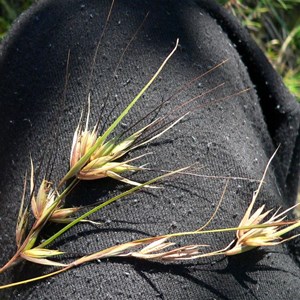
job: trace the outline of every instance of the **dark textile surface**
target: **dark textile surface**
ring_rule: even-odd
[[[213,91],[191,103],[181,113],[191,110],[193,113],[158,140],[143,149],[137,149],[131,157],[150,152],[142,161],[155,169],[171,170],[193,164],[198,174],[242,177],[259,180],[269,159],[280,143],[280,149],[268,172],[265,185],[258,199],[257,206],[265,203],[268,209],[291,206],[295,200],[299,175],[299,133],[300,109],[262,53],[236,21],[212,1],[116,1],[95,62],[94,72],[91,81],[89,76],[94,54],[112,1],[51,0],[39,2],[17,20],[8,36],[1,45],[0,60],[0,152],[0,194],[0,259],[1,265],[15,252],[14,229],[23,188],[24,175],[29,169],[31,155],[36,165],[45,152],[45,158],[40,177],[44,176],[51,149],[55,148],[55,160],[51,161],[49,180],[56,181],[67,171],[72,136],[87,100],[87,88],[91,86],[92,124],[100,118],[102,125],[106,126],[120,113],[152,76],[179,38],[180,46],[158,79],[122,123],[119,132],[127,128],[149,112],[185,83],[226,59],[226,63],[198,81],[170,101],[158,114],[163,115],[179,104],[209,90]],[[287,245],[255,250],[235,257],[221,259],[217,258],[179,263],[144,262],[139,260],[113,259],[88,264],[46,280],[1,292],[0,299],[219,299],[300,299],[300,272],[295,250],[300,242],[296,240]],[[189,231],[198,228],[208,220],[221,196],[225,180],[181,175],[167,180],[163,189],[139,192],[97,213],[93,218],[104,223],[98,227],[85,224],[73,228],[52,246],[70,253],[71,257],[91,253],[114,244],[142,237],[178,231]],[[238,226],[257,186],[256,181],[231,179],[223,203],[211,227]],[[111,180],[81,183],[76,193],[66,200],[71,205],[85,205],[104,199],[129,187]],[[233,232],[221,235],[196,236],[179,240],[180,244],[191,243],[209,244],[215,249],[223,249],[234,237]],[[45,269],[28,263],[20,265],[1,276],[4,282],[15,281],[44,273]],[[62,105],[68,50],[71,54],[69,66],[69,81],[66,91],[66,101]],[[157,172],[142,172],[128,177],[141,181],[152,178]],[[118,65],[122,52],[143,21],[148,11],[149,15]],[[213,101],[243,90],[250,87],[249,91],[222,101]],[[48,227],[44,234],[48,235],[54,230]],[[53,133],[57,129],[58,137],[53,141]],[[58,123],[59,112],[63,113]]]

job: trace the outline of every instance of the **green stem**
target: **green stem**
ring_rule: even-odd
[[[209,234],[218,233],[229,232],[241,230],[248,230],[262,228],[267,228],[273,226],[278,226],[278,221],[277,223],[275,222],[276,223],[263,224],[253,225],[238,227],[222,228],[209,230],[201,231],[194,231],[180,232],[174,233],[158,236],[155,238],[171,238],[184,236],[193,235]],[[134,241],[137,243],[145,242],[150,241],[154,238],[152,237],[148,238],[147,238],[136,240]],[[293,225],[293,228],[299,227],[300,223],[298,221],[297,225]]]
[[[78,223],[92,214],[98,211],[112,203],[122,198],[131,194],[145,186],[149,185],[159,180],[164,178],[175,174],[187,169],[188,168],[184,168],[157,177],[150,180],[138,186],[134,187],[129,190],[122,193],[114,197],[95,207],[89,211],[79,217],[64,227],[62,229],[52,236],[39,245],[38,248],[43,248],[51,243],[65,232]]]

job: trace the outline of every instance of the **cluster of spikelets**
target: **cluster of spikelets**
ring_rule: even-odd
[[[253,193],[253,197],[247,210],[238,227],[204,230],[204,229],[212,219],[201,228],[190,232],[180,232],[136,240],[114,246],[80,258],[70,263],[66,264],[47,259],[53,256],[57,256],[65,253],[58,250],[52,250],[45,248],[53,239],[48,240],[38,246],[32,247],[34,243],[30,239],[28,244],[20,251],[18,259],[14,259],[14,263],[21,259],[24,259],[35,263],[60,267],[57,271],[38,277],[24,281],[6,285],[0,288],[6,288],[38,280],[61,273],[85,263],[96,260],[113,257],[129,257],[147,260],[166,261],[180,261],[196,259],[219,255],[231,256],[240,254],[247,251],[260,247],[273,246],[294,238],[299,235],[295,235],[287,238],[282,238],[283,235],[300,226],[300,220],[285,221],[288,212],[294,208],[294,206],[280,213],[278,209],[270,218],[271,210],[265,211],[265,205],[259,207],[256,211],[252,212],[256,200],[264,181],[268,166],[267,166],[261,179],[257,190]],[[223,249],[215,251],[206,252],[202,249],[207,249],[209,245],[203,245],[195,244],[176,247],[176,243],[169,240],[182,236],[206,234],[215,234],[230,231],[236,231],[236,238],[227,246]],[[43,191],[39,190],[36,199],[47,199],[46,202],[41,201],[41,212],[38,216],[43,216],[46,210],[54,204],[53,198],[53,190],[49,189],[49,184],[42,182]],[[140,188],[140,185],[114,198],[110,199],[111,203]],[[18,231],[20,231],[20,224],[24,223],[25,212],[19,219],[17,230],[17,244],[20,244]],[[171,175],[167,174],[141,185],[148,185],[165,176]],[[71,223],[75,224],[91,213],[91,211]],[[219,204],[220,205],[226,191],[227,184],[226,184]],[[63,214],[63,219],[69,218],[69,214]],[[40,205],[33,202],[32,208]],[[55,216],[55,211],[61,210],[59,208],[53,210]],[[185,171],[184,168],[175,172]],[[59,213],[59,222],[62,221]],[[58,236],[61,234],[66,230],[62,230]],[[58,221],[54,216],[53,221]],[[49,221],[53,215],[50,214]],[[40,220],[37,216],[37,221]]]
[[[125,172],[134,171],[145,170],[144,166],[134,166],[131,163],[145,156],[146,154],[124,161],[117,161],[129,152],[148,143],[157,138],[177,124],[187,113],[185,115],[175,120],[158,133],[145,139],[141,138],[150,128],[161,121],[161,117],[124,139],[122,134],[107,141],[103,140],[103,136],[98,136],[97,124],[92,130],[88,129],[89,118],[87,118],[86,124],[84,130],[80,123],[74,134],[70,158],[70,170],[63,179],[62,183],[75,176],[80,180],[94,180],[109,177],[122,182],[135,186],[140,186],[138,182],[131,180],[120,175]]]
[[[121,178],[119,174],[128,171],[133,171],[140,170],[141,168],[129,164],[129,161],[123,162],[117,162],[115,161],[123,156],[132,149],[133,144],[139,136],[141,136],[143,132],[146,128],[143,128],[129,137],[120,142],[118,137],[111,139],[96,149],[90,157],[86,164],[76,173],[77,178],[83,180],[92,180],[110,177],[124,181],[124,177]],[[95,144],[97,140],[97,129],[95,125],[92,131],[86,130],[88,129],[82,130],[79,126],[77,129],[74,136],[70,162],[71,169],[84,157]]]
[[[52,259],[65,253],[61,251],[47,247],[66,231],[80,222],[91,222],[88,217],[108,205],[146,186],[147,187],[161,179],[179,173],[183,173],[189,168],[183,168],[160,176],[143,183],[139,183],[123,177],[121,174],[127,171],[145,170],[140,166],[130,164],[142,156],[120,162],[122,157],[130,151],[155,139],[171,128],[182,119],[185,115],[172,122],[157,134],[140,140],[143,135],[157,120],[127,137],[122,135],[109,139],[110,135],[121,121],[152,83],[177,48],[178,40],[176,46],[152,78],[120,115],[101,136],[98,132],[97,125],[90,131],[89,126],[89,109],[85,127],[80,123],[75,132],[73,140],[70,158],[70,169],[60,182],[57,188],[50,182],[44,179],[37,190],[35,188],[33,163],[31,167],[30,190],[31,211],[35,219],[31,227],[29,225],[30,207],[25,205],[26,192],[26,183],[24,189],[16,230],[16,240],[17,250],[14,256],[0,269],[0,273],[19,262],[26,260],[34,263],[58,267],[57,271],[42,276],[19,282],[1,286],[0,289],[6,288],[42,279],[63,272],[87,262],[110,257],[131,257],[148,260],[172,261],[187,260],[218,255],[236,255],[258,247],[275,245],[296,237],[281,238],[283,235],[300,226],[300,220],[286,221],[286,215],[293,207],[282,212],[276,211],[268,220],[271,210],[265,211],[264,205],[252,213],[256,200],[263,183],[270,161],[266,168],[257,190],[254,192],[252,200],[239,225],[234,228],[227,228],[204,230],[217,212],[219,205],[208,223],[201,228],[190,232],[180,232],[142,239],[120,244],[80,258],[70,263],[62,263]],[[82,207],[64,208],[64,199],[74,188],[79,180],[89,180],[100,179],[106,177],[110,177],[129,184],[134,187],[94,207],[78,217],[74,217]],[[221,232],[236,231],[236,237],[230,244],[221,250],[211,251],[202,251],[208,249],[209,245],[201,245],[195,244],[178,247],[170,240],[180,236],[223,233]],[[50,222],[66,223],[66,225],[52,236],[39,244],[41,230]],[[220,205],[226,191],[228,181],[227,181],[219,204]],[[61,193],[57,190],[67,183],[71,179]]]
[[[128,113],[133,106],[140,98],[159,74],[178,46],[178,40],[176,46],[162,64],[158,70],[150,80],[119,116],[108,128],[102,135],[98,135],[97,126],[89,131],[89,108],[87,115],[85,127],[86,128],[82,129],[81,120],[74,134],[70,158],[70,170],[63,178],[56,189],[53,184],[44,179],[35,195],[34,168],[31,162],[30,192],[31,208],[35,221],[29,230],[29,206],[25,206],[26,190],[26,180],[25,178],[24,190],[16,230],[16,237],[17,251],[10,261],[0,269],[0,273],[17,262],[23,259],[42,264],[60,266],[64,265],[48,259],[53,256],[64,254],[61,251],[46,249],[47,241],[36,247],[36,243],[40,233],[44,226],[49,222],[64,223],[68,224],[63,230],[67,229],[82,221],[91,222],[84,217],[74,218],[72,216],[81,209],[80,207],[64,208],[64,202],[65,198],[72,190],[80,180],[89,180],[100,179],[106,177],[111,177],[135,186],[138,188],[146,185],[124,178],[119,174],[126,171],[141,170],[144,168],[134,166],[128,163],[140,158],[142,156],[123,162],[116,161],[130,151],[145,144],[158,137],[166,131],[173,127],[181,118],[175,121],[160,132],[155,135],[136,143],[137,140],[155,121],[134,133],[124,139],[120,136],[108,139],[110,135],[121,121]],[[84,215],[88,215],[116,200],[109,199],[107,202],[96,207]],[[72,179],[70,184],[59,194],[58,189],[70,179]],[[117,199],[122,198],[122,194],[115,198]],[[90,96],[87,103],[90,104]]]

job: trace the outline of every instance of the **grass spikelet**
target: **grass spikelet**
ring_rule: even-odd
[[[122,255],[118,255],[121,256],[130,257],[142,259],[147,260],[172,261],[190,260],[200,256],[199,248],[207,246],[208,245],[189,245],[176,248],[166,251],[161,251],[176,244],[172,242],[166,242],[169,238],[165,237],[151,243],[139,251],[135,251]]]
[[[38,264],[60,267],[64,267],[67,265],[47,259],[48,257],[61,255],[65,253],[57,250],[34,248],[32,249],[26,250],[22,252],[21,251],[20,257],[28,261]]]
[[[97,125],[91,130],[88,129],[89,117],[89,111],[87,117],[85,129],[83,131],[81,124],[79,124],[74,134],[70,160],[70,170],[61,181],[60,186],[69,179],[75,176],[83,180],[99,179],[106,177],[110,177],[109,171],[113,173],[112,175],[126,171],[136,170],[136,167],[122,163],[113,163],[137,146],[132,147],[133,144],[140,135],[146,130],[148,126],[145,127],[128,137],[120,140],[120,136],[107,140],[110,135],[135,104],[142,96],[157,77],[176,50],[178,46],[179,40],[177,39],[175,47],[163,62],[157,71],[131,102],[120,115],[108,128],[102,135],[98,136]],[[116,176],[111,176],[118,180]],[[158,133],[157,137],[161,135]],[[151,138],[148,142],[152,140]]]
[[[26,195],[26,177],[28,176],[25,176],[24,184],[23,193],[21,200],[21,204],[20,206],[19,213],[16,226],[16,244],[18,249],[20,247],[23,240],[28,226],[28,222],[29,214],[28,207],[24,208],[25,197]]]
[[[252,200],[243,217],[239,225],[240,229],[237,230],[236,235],[236,239],[229,245],[234,244],[234,247],[227,249],[228,247],[222,252],[226,255],[236,255],[253,249],[257,247],[272,246],[285,242],[298,236],[298,235],[282,239],[282,234],[283,235],[300,226],[300,220],[288,221],[284,221],[287,217],[287,213],[299,205],[297,204],[279,213],[279,209],[268,219],[266,220],[267,216],[271,213],[272,209],[270,210],[264,211],[266,205],[263,205],[257,209],[253,214],[252,212],[253,208],[265,178],[268,168],[278,149],[276,150],[270,159],[265,169],[257,190],[253,194]],[[265,225],[265,227],[255,228],[256,225]],[[254,225],[254,229],[250,227]]]
[[[224,251],[224,255],[234,255],[242,253],[253,249],[258,247],[273,246],[285,242],[298,236],[299,235],[295,235],[284,239],[281,236],[298,227],[300,227],[300,220],[290,221],[282,221],[287,217],[286,214],[291,210],[296,206],[294,206],[284,211],[279,214],[276,212],[267,220],[264,219],[270,214],[271,210],[264,212],[264,205],[259,208],[247,219],[243,220],[239,226],[241,229],[237,230],[236,236],[237,236],[234,247],[228,250]],[[250,226],[260,225],[266,225],[266,227],[260,228],[251,228]]]

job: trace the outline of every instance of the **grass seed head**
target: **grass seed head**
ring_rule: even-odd
[[[60,198],[59,193],[52,188],[52,183],[45,180],[43,180],[36,196],[32,195],[31,204],[32,210],[35,217],[38,222],[38,224],[42,224],[45,219],[51,222],[60,223],[69,223],[73,221],[72,215],[73,215],[81,209],[80,207],[62,208],[63,203],[63,198]]]
[[[18,249],[21,245],[22,241],[24,238],[26,231],[27,231],[29,214],[27,207],[24,211],[20,212],[17,223],[16,230],[16,243]]]
[[[120,158],[130,151],[135,141],[143,132],[147,128],[145,127],[125,139],[121,140],[117,137],[111,139],[104,143],[99,145],[93,150],[86,163],[86,164],[79,169],[76,175],[78,179],[85,180],[92,180],[110,177],[119,180],[118,176],[113,176],[117,173],[118,174],[128,171],[132,171],[141,170],[142,168],[131,165],[126,162],[116,162],[116,160]],[[86,130],[82,131],[79,126],[74,134],[73,143],[70,160],[70,168],[76,168],[76,166],[84,156],[88,154],[95,145],[95,144],[101,137],[97,137],[96,126],[92,131]]]
[[[239,228],[236,233],[236,237],[235,244],[233,248],[228,247],[220,251],[226,255],[236,255],[253,249],[254,248],[262,246],[271,246],[279,244],[294,238],[298,235],[291,236],[293,237],[283,239],[281,236],[300,226],[300,220],[284,221],[287,217],[287,213],[295,208],[296,205],[287,209],[280,213],[279,212],[279,208],[269,219],[265,220],[270,214],[272,210],[264,211],[266,205],[263,205],[257,209],[254,213],[252,213],[255,203],[263,184],[269,167],[272,160],[276,154],[279,148],[278,147],[269,160],[259,184],[257,190],[255,190],[250,204],[246,211],[244,216],[239,224]],[[263,225],[260,227],[254,228],[258,225]]]
[[[71,168],[76,165],[76,164],[83,156],[87,154],[91,147],[95,144],[97,137],[95,130],[91,131],[87,130],[82,130],[80,126],[78,126],[74,134],[71,152],[70,161],[70,166]]]
[[[110,126],[106,130],[101,136],[97,137],[97,124],[92,130],[88,130],[90,111],[90,93],[88,96],[88,107],[85,125],[85,129],[82,129],[81,121],[80,121],[73,138],[70,161],[70,170],[61,181],[59,185],[60,186],[69,179],[74,176],[84,180],[99,179],[97,178],[109,177],[107,170],[103,170],[104,166],[109,163],[115,162],[116,160],[137,147],[134,143],[137,139],[150,125],[150,124],[139,130],[130,136],[122,140],[120,136],[107,140],[126,115],[128,114],[131,109],[142,96],[158,76],[168,61],[172,56],[178,47],[179,41],[177,38],[174,49],[171,52],[166,58],[152,77]],[[122,166],[122,170],[116,170],[116,165],[110,165],[108,169],[115,174],[126,171],[132,170],[133,166],[127,165],[128,161],[118,166]],[[155,137],[153,137],[148,140],[140,144],[141,145],[151,141]],[[167,129],[156,135],[156,137],[160,136]],[[85,168],[85,172],[81,174],[82,168]],[[177,123],[176,121],[171,127]]]
[[[51,183],[46,181],[47,180],[43,180],[36,196],[32,195],[31,204],[33,213],[36,219],[44,218],[49,213],[49,209],[54,205],[57,194],[53,188],[52,190],[52,185]]]
[[[300,220],[289,221],[285,221],[287,212],[295,208],[294,206],[280,213],[279,213],[278,209],[269,219],[265,220],[268,215],[270,214],[271,210],[264,212],[264,205],[259,208],[251,215],[247,218],[242,220],[239,226],[240,228],[258,225],[266,225],[266,227],[247,229],[243,229],[237,230],[236,238],[236,242],[234,247],[224,252],[225,255],[234,255],[242,253],[253,249],[254,248],[264,246],[274,246],[294,238],[298,235],[283,239],[281,236],[298,227],[300,227]]]
[[[64,264],[54,261],[47,259],[47,258],[64,254],[65,253],[58,250],[54,250],[39,248],[34,248],[32,249],[26,250],[22,252],[20,254],[22,258],[28,261],[39,264],[51,266],[62,267],[64,267],[68,265]]]

